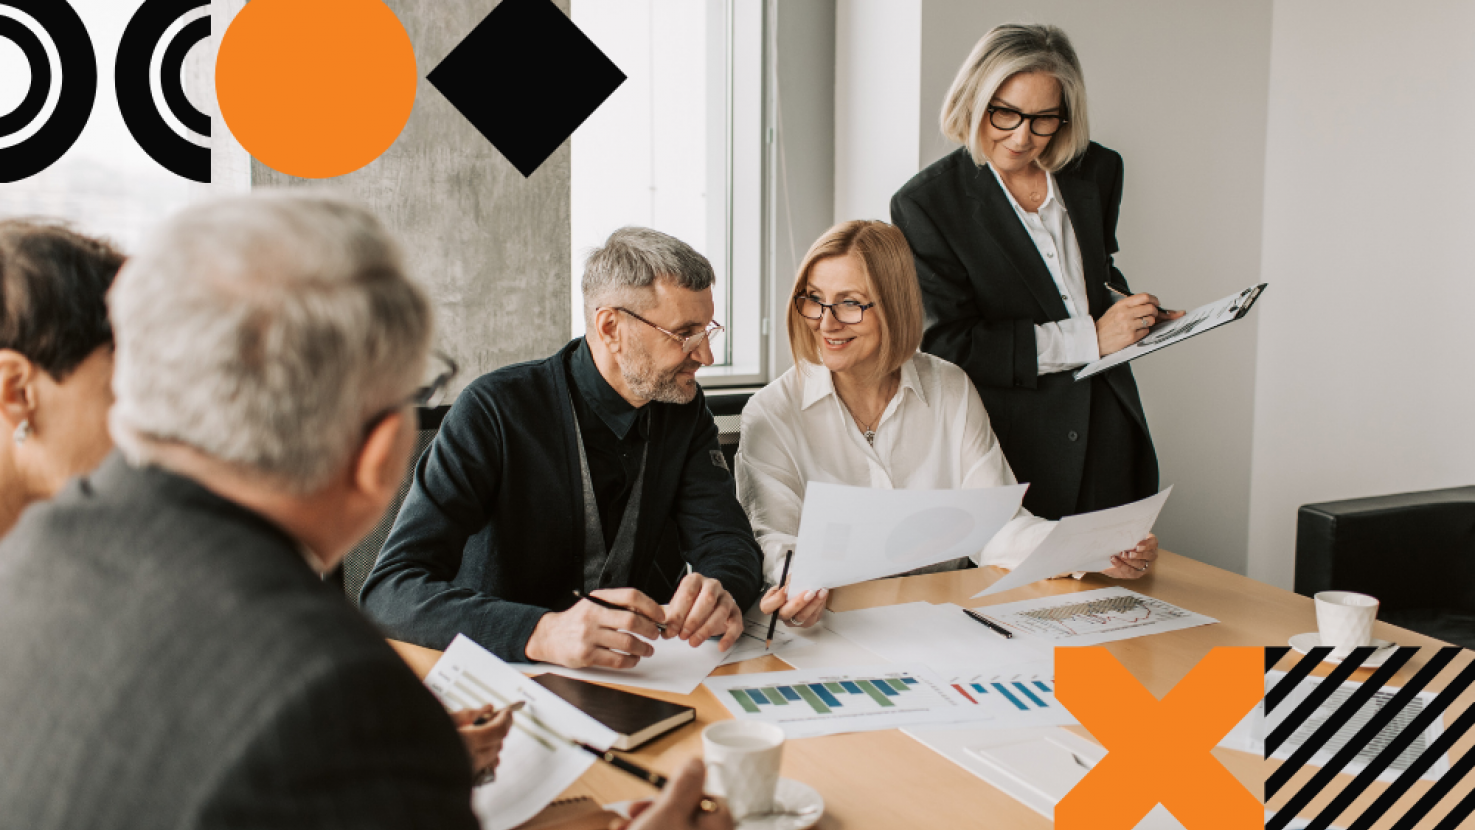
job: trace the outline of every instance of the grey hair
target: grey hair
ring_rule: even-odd
[[[981,148],[979,134],[987,108],[1000,86],[1011,77],[1020,73],[1042,72],[1054,77],[1061,86],[1064,114],[1067,121],[1052,138],[1037,160],[1039,167],[1051,172],[1058,171],[1085,152],[1090,142],[1085,83],[1083,73],[1075,51],[1064,31],[1052,25],[1004,24],[993,28],[979,40],[961,67],[945,98],[939,124],[945,137],[967,146],[976,165],[984,165],[988,160]]]
[[[117,344],[110,429],[116,443],[134,464],[154,463],[163,447],[182,444],[217,460],[265,476],[294,494],[309,494],[326,485],[361,445],[367,420],[407,399],[423,376],[433,327],[432,310],[425,292],[405,275],[399,248],[371,212],[346,202],[320,196],[266,193],[193,207],[167,221],[120,273],[108,299]]]
[[[599,307],[621,306],[637,312],[646,311],[654,302],[652,288],[658,277],[687,290],[700,291],[712,287],[716,274],[707,258],[677,238],[649,228],[628,226],[612,232],[603,246],[592,251],[586,260],[582,283],[586,325],[592,327],[595,312]]]

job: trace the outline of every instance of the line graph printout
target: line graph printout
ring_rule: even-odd
[[[495,781],[473,791],[473,806],[484,830],[505,830],[522,823],[540,811],[577,779],[595,760],[593,755],[563,742],[557,735],[582,740],[601,749],[611,746],[616,733],[517,671],[468,638],[459,634],[425,679],[425,683],[449,710],[473,709],[490,703],[500,709],[522,700],[526,707],[514,715],[514,726],[503,745]]]
[[[1049,642],[1052,646],[1087,646],[1216,623],[1217,620],[1120,587],[1112,587],[1090,591],[976,608],[977,612],[1022,635]]]

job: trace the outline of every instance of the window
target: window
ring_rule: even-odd
[[[716,351],[717,364],[701,371],[704,385],[757,382],[764,362],[762,220],[762,48],[763,10],[760,0],[572,0],[573,21],[627,74],[627,81],[580,127],[573,137],[571,210],[573,331],[583,335],[584,315],[580,286],[584,258],[614,230],[625,225],[642,225],[666,232],[692,245],[712,262],[718,280],[714,292],[716,319],[728,328]]]

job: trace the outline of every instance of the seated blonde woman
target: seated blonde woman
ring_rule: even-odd
[[[755,395],[744,410],[736,471],[738,491],[764,554],[765,579],[773,586],[759,602],[764,614],[777,610],[789,625],[806,627],[818,620],[828,594],[822,590],[789,598],[780,582],[784,550],[795,544],[807,481],[877,488],[916,489],[989,488],[1017,483],[972,383],[960,367],[918,351],[924,326],[922,301],[910,249],[898,228],[879,221],[850,221],[833,227],[810,248],[798,272],[786,324],[795,366]],[[1055,524],[1022,510],[978,554],[909,573],[961,569],[973,564],[1014,567],[1034,549]],[[1134,549],[1114,556],[1106,576],[1140,578],[1157,557],[1157,540],[1150,534]]]

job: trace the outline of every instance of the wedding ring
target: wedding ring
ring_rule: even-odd
[[[792,617],[786,621],[790,626],[799,627],[801,624],[796,617]]]

